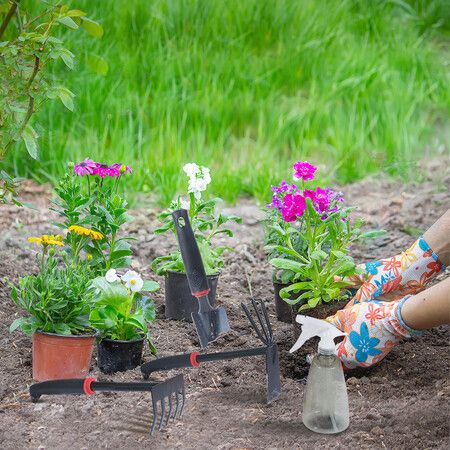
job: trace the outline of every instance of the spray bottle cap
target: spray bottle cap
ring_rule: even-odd
[[[290,353],[292,353],[300,348],[306,341],[315,336],[321,337],[318,348],[318,353],[325,355],[331,355],[335,354],[335,347],[334,338],[347,335],[343,332],[342,332],[333,325],[325,321],[302,315],[297,315],[295,321],[303,325],[299,338],[290,350]]]

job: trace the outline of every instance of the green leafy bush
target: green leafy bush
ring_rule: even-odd
[[[13,321],[10,327],[11,332],[18,328],[28,335],[36,331],[40,331],[65,335],[73,335],[85,333],[90,327],[88,318],[89,314],[89,308],[88,303],[92,297],[92,293],[89,289],[92,273],[89,263],[85,261],[71,262],[55,256],[53,245],[62,240],[57,237],[47,236],[48,240],[42,243],[43,249],[40,258],[40,272],[36,275],[28,275],[20,278],[17,286],[11,283],[11,297],[14,303],[30,315],[21,317]],[[31,238],[38,240],[43,238]]]
[[[227,250],[232,250],[227,246],[215,246],[212,239],[216,236],[222,234],[232,237],[233,233],[230,229],[223,226],[228,222],[242,223],[241,217],[229,215],[217,211],[217,206],[222,200],[218,198],[202,201],[202,193],[211,181],[209,169],[192,163],[184,165],[183,169],[189,177],[188,195],[190,200],[186,200],[181,196],[172,202],[168,210],[158,216],[163,222],[162,226],[155,230],[156,235],[171,232],[176,233],[171,214],[174,210],[184,208],[188,210],[190,222],[196,239],[207,275],[217,274],[224,265],[222,255]],[[168,271],[181,272],[186,272],[179,249],[169,254],[155,258],[150,266],[158,275],[165,275]]]
[[[159,289],[159,284],[148,280],[144,282],[136,272],[129,271],[120,278],[114,269],[110,269],[105,277],[96,278],[92,283],[93,299],[91,303],[91,309],[89,320],[92,326],[100,331],[100,337],[115,340],[135,340],[146,336],[152,353],[156,353],[148,327],[155,319],[156,315],[154,303],[149,297],[142,295],[142,292],[154,292]]]

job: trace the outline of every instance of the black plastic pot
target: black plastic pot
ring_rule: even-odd
[[[168,272],[165,278],[165,317],[169,319],[192,322],[191,312],[198,311],[198,302],[196,298],[192,296],[189,286],[187,278],[185,273]],[[211,306],[215,306],[215,301],[218,279],[220,274],[215,274],[207,276],[208,284],[210,288],[209,299]]]
[[[275,303],[275,307],[277,318],[277,320],[283,322],[288,323],[292,322],[293,313],[293,309],[297,310],[299,305],[292,306],[285,302],[280,296],[280,290],[290,285],[289,284],[285,284],[273,282],[274,289]],[[290,297],[291,300],[296,299],[302,292],[296,294],[292,293]]]
[[[103,373],[109,374],[121,371],[129,370],[141,365],[144,342],[144,336],[140,339],[130,341],[120,340],[103,339],[97,344],[98,356],[98,366]]]

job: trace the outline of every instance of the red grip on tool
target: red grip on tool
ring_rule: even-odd
[[[192,352],[190,356],[190,363],[192,367],[198,367],[200,364],[197,360],[198,353],[196,352]]]
[[[91,386],[92,382],[97,381],[93,378],[86,378],[83,383],[83,389],[85,394],[88,395],[92,395],[95,393],[91,388]]]
[[[196,297],[198,297],[196,298],[202,297],[206,295],[210,292],[210,289],[208,289],[194,293],[191,294]]]

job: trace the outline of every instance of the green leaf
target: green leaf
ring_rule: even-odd
[[[86,17],[81,17],[82,21],[83,21],[83,25],[87,33],[96,38],[102,38],[102,37],[104,33],[103,27],[98,23]]]
[[[27,123],[27,125],[22,132],[22,138],[29,154],[33,159],[38,159],[38,148],[37,141],[38,135],[31,125]]]
[[[79,27],[75,21],[71,18],[67,16],[63,16],[58,18],[57,17],[57,22],[61,23],[68,27],[72,29],[78,29]]]
[[[276,268],[290,270],[294,272],[298,272],[303,273],[305,269],[305,264],[290,260],[281,258],[274,258],[270,260],[269,259],[269,263]]]
[[[93,72],[103,76],[107,75],[109,68],[108,62],[106,60],[99,56],[91,54],[87,56],[87,62],[89,67]]]
[[[57,91],[57,95],[66,108],[73,112],[74,108],[74,106],[73,97],[76,95],[73,93],[68,89],[62,86],[59,86]]]
[[[22,317],[15,319],[11,324],[9,330],[10,333],[14,332],[17,328],[21,328],[26,324],[29,322],[29,318]]]
[[[142,289],[142,291],[147,292],[154,292],[160,289],[160,287],[159,283],[149,280],[145,280]]]
[[[310,308],[314,308],[315,307],[320,303],[321,299],[320,297],[316,297],[308,300],[308,305]]]
[[[311,253],[311,257],[312,259],[320,261],[328,257],[327,253],[322,250],[316,250]]]
[[[82,17],[86,16],[86,13],[84,11],[73,9],[74,10],[69,10],[66,14],[67,16],[72,17]]]

